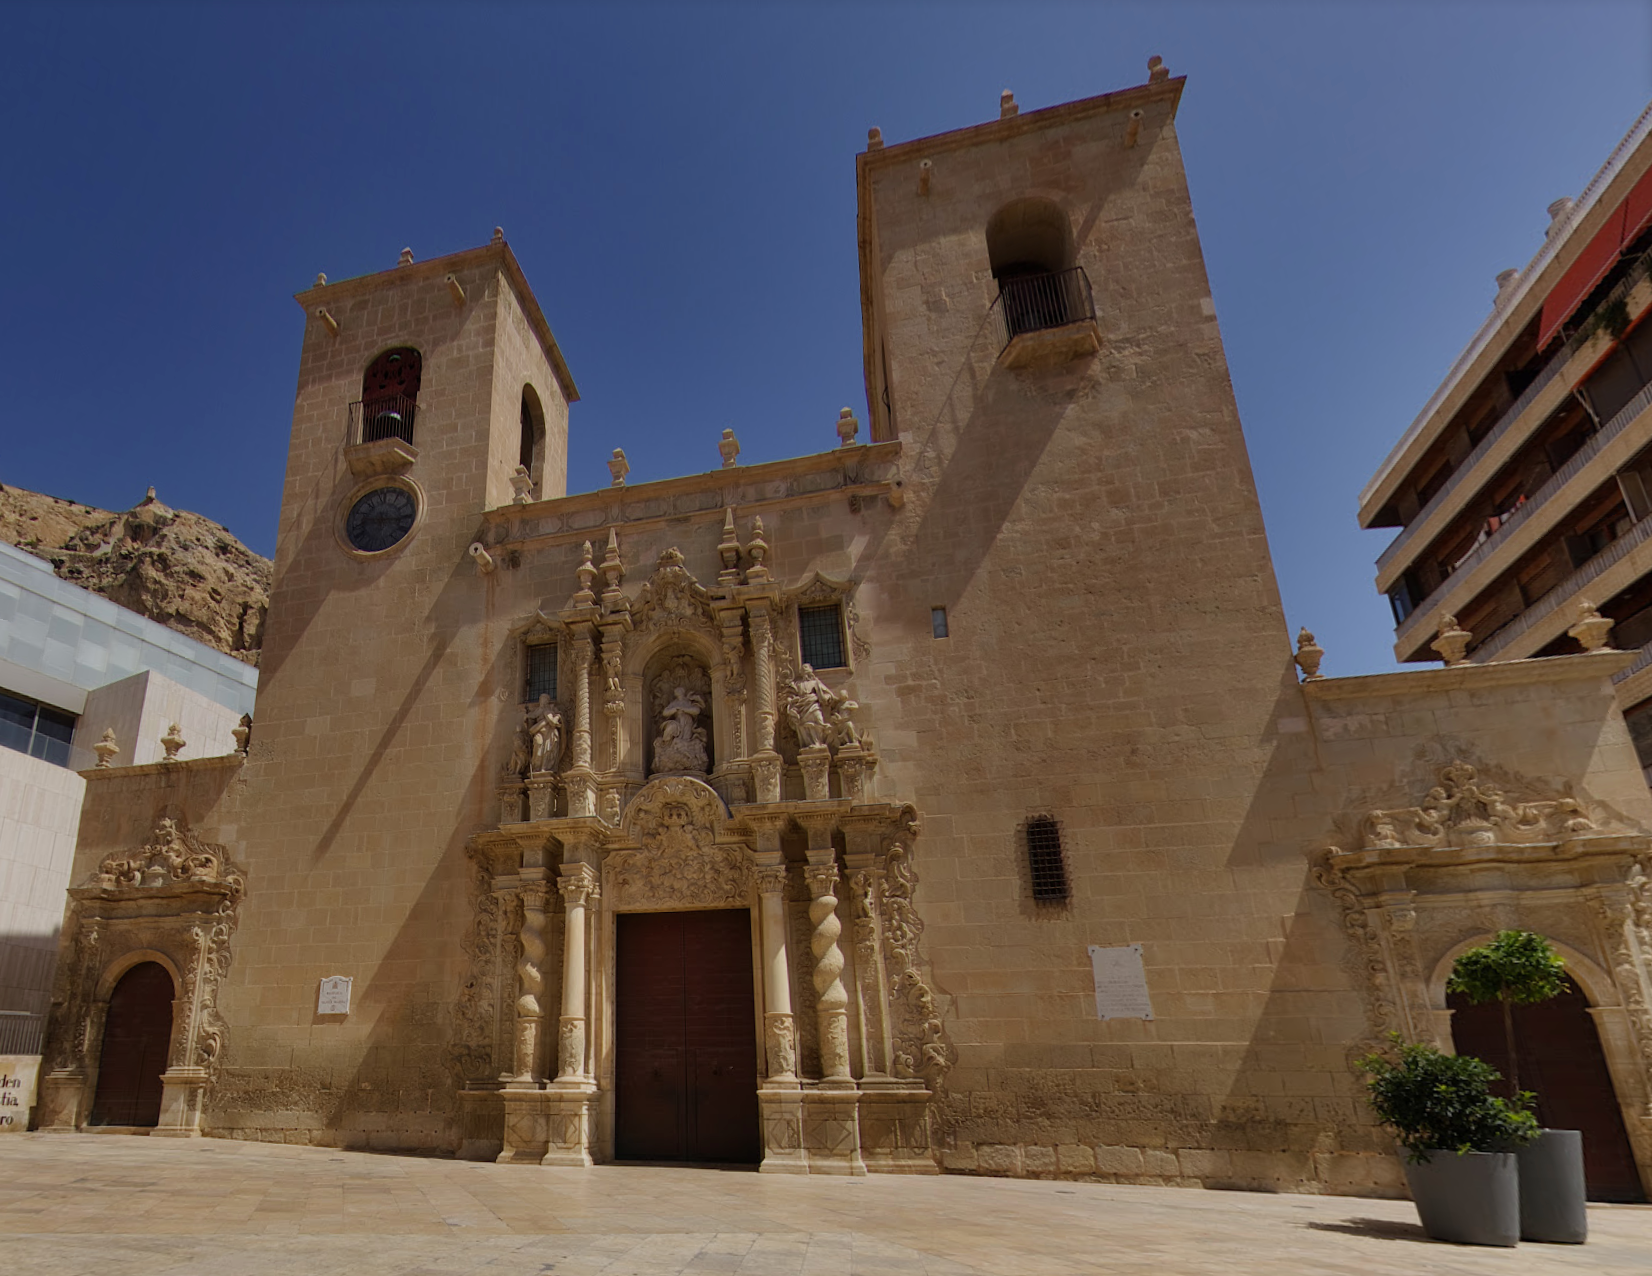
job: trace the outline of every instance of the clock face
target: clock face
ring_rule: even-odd
[[[403,539],[414,526],[417,510],[413,495],[399,487],[383,487],[370,492],[358,499],[349,512],[345,529],[350,544],[360,552],[376,552],[390,548]]]

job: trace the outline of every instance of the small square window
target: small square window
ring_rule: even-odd
[[[558,691],[557,664],[558,647],[554,644],[540,644],[527,647],[527,681],[525,703],[536,703],[542,694],[549,695],[553,701],[557,698]]]
[[[799,607],[799,636],[802,661],[816,669],[842,668],[846,665],[840,605],[834,603],[822,606]]]
[[[932,634],[935,639],[943,639],[949,636],[946,607],[932,607]]]

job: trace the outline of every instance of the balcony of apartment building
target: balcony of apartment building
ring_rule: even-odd
[[[1646,514],[1652,476],[1645,476],[1639,458],[1652,433],[1652,250],[1650,243],[1597,291],[1570,336],[1545,358],[1531,358],[1535,332],[1522,332],[1498,367],[1466,400],[1450,425],[1374,523],[1387,516],[1405,527],[1378,561],[1378,584],[1389,596],[1396,619],[1396,653],[1402,661],[1433,658],[1428,646],[1441,613],[1455,614],[1463,623],[1500,589],[1505,602],[1514,565],[1555,561],[1554,547],[1585,533],[1577,520],[1598,506],[1597,490],[1614,490],[1635,528]],[[1524,607],[1536,606],[1548,591],[1534,592],[1531,582],[1547,579],[1546,569],[1529,574]],[[1486,613],[1500,629],[1512,620],[1490,607]],[[1491,640],[1488,628],[1474,631],[1482,646]],[[1511,635],[1499,634],[1499,646],[1515,641]]]

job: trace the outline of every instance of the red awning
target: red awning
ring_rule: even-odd
[[[1652,222],[1652,169],[1649,169],[1625,198],[1625,223],[1623,231],[1624,246],[1634,241]]]
[[[1549,294],[1543,305],[1538,343],[1540,349],[1548,344],[1563,323],[1596,286],[1616,262],[1624,240],[1627,199],[1617,207]]]

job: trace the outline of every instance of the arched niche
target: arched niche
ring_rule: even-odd
[[[648,776],[678,774],[709,776],[716,764],[715,689],[711,675],[712,663],[696,643],[680,640],[661,644],[643,665],[643,722],[646,747],[646,768]]]
[[[533,492],[543,492],[542,484],[546,445],[545,415],[539,395],[531,383],[524,383],[521,396],[518,464],[529,471],[533,484]]]
[[[1075,250],[1070,220],[1064,210],[1052,200],[1040,197],[1024,197],[1004,205],[987,221],[986,234],[989,261],[993,276],[999,281],[1058,272],[1074,264]]]

